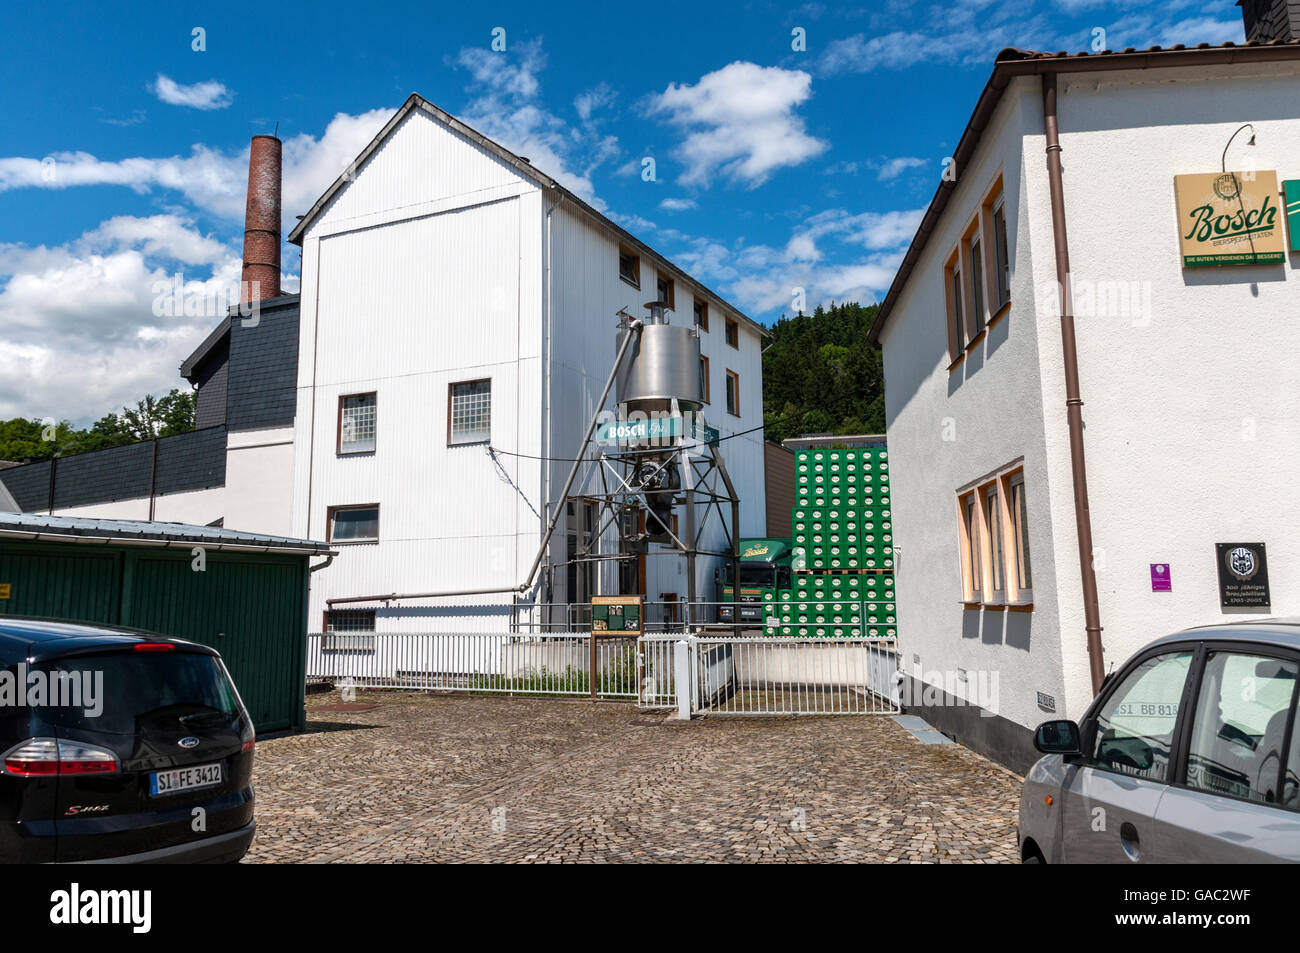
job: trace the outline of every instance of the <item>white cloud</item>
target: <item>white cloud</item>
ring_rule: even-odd
[[[0,349],[0,420],[15,416],[67,418],[83,425],[144,395],[186,386],[177,373],[178,364],[207,335],[237,291],[241,262],[239,252],[196,230],[191,222],[174,214],[143,218],[115,217],[61,247],[0,245],[0,274],[8,278],[0,288],[0,326],[5,327],[6,345]],[[160,295],[170,292],[176,273],[183,273],[183,296],[174,316],[154,314]]]
[[[691,199],[679,198],[666,198],[659,203],[659,208],[671,212],[690,210],[697,206],[696,200]]]
[[[580,117],[584,121],[590,120],[593,113],[602,108],[611,104],[617,96],[616,91],[607,83],[602,81],[595,87],[580,94],[574,101],[574,106]]]
[[[753,187],[765,182],[777,169],[796,166],[828,149],[828,143],[807,134],[804,120],[794,111],[812,95],[809,73],[739,61],[703,76],[695,85],[671,83],[665,91],[651,98],[648,109],[651,115],[662,115],[687,133],[676,154],[686,167],[679,181],[689,185],[707,184],[716,175]]]
[[[925,159],[914,157],[897,157],[885,161],[878,169],[877,177],[879,181],[886,182],[891,181],[897,178],[908,169],[924,167],[927,163]]]
[[[474,83],[468,88],[473,97],[459,118],[517,154],[527,157],[534,166],[601,210],[604,206],[597,198],[591,176],[595,169],[618,154],[617,138],[599,134],[590,123],[583,129],[572,128],[541,104],[539,73],[545,68],[546,58],[539,39],[513,44],[509,52],[496,52],[480,47],[461,48],[453,64],[468,71]],[[584,107],[590,107],[583,118],[588,119],[598,100],[580,98],[574,103],[581,116]]]
[[[179,84],[165,74],[159,73],[155,81],[147,87],[152,92],[164,103],[204,110],[222,109],[230,105],[233,99],[233,93],[223,84],[215,80],[186,85]]]
[[[193,206],[232,221],[242,220],[245,208],[249,148],[227,153],[196,143],[188,156],[148,157],[102,160],[87,152],[61,152],[42,159],[23,157],[0,158],[0,192],[20,188],[62,189],[88,185],[120,185],[142,194],[160,188],[180,192]],[[340,112],[332,119],[319,139],[305,133],[284,140],[282,201],[285,233],[346,168],[392,115],[392,109],[376,109],[354,116]]]

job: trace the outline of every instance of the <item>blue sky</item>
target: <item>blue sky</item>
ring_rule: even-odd
[[[248,140],[276,128],[285,143],[284,232],[344,168],[413,90],[531,160],[765,324],[790,311],[792,288],[804,287],[808,304],[882,297],[1001,47],[1087,50],[1100,29],[1109,48],[1243,40],[1240,11],[1231,0],[993,2],[885,0],[855,7],[816,3],[502,4],[8,4],[0,15],[0,129],[0,416],[63,417],[83,424],[143,394],[178,386],[177,365],[217,321],[238,279]],[[178,314],[159,298],[177,273],[186,284]],[[284,246],[285,289],[296,290],[297,248]],[[505,51],[490,49],[496,29],[504,30]],[[803,30],[806,49],[794,50],[795,30]],[[646,157],[654,159],[654,180],[644,176]]]

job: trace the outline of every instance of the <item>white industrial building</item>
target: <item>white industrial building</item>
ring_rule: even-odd
[[[523,582],[540,546],[547,506],[560,490],[614,362],[620,310],[641,319],[649,300],[669,300],[673,324],[700,324],[710,424],[726,435],[762,425],[761,327],[536,168],[414,94],[349,169],[309,211],[289,238],[303,247],[292,530],[346,547],[339,561],[347,566],[312,589],[313,609],[323,612],[331,599],[510,587]],[[462,627],[500,629],[513,601],[509,594],[348,604],[350,608],[376,612],[380,631]],[[760,430],[722,443],[742,506],[742,533],[761,534],[764,516],[763,437]],[[588,564],[560,573],[537,597],[553,603],[586,603],[595,592],[617,593],[617,571]],[[551,543],[551,563],[564,564],[568,553],[590,547],[580,474],[570,505]],[[648,600],[681,599],[686,591],[681,559],[646,558],[643,590]],[[701,597],[712,600],[714,561],[703,560],[699,567]],[[352,448],[343,441],[353,415],[364,438]]]
[[[679,604],[647,608],[647,619],[682,618],[685,562],[656,542],[621,571],[615,562],[568,563],[574,554],[618,551],[617,530],[593,540],[590,467],[581,468],[548,550],[554,573],[540,573],[529,592],[516,593],[537,556],[549,516],[613,367],[621,313],[643,320],[647,301],[668,301],[671,324],[698,327],[707,423],[722,433],[721,449],[740,500],[740,535],[762,536],[765,516],[760,351],[765,329],[529,163],[413,94],[289,235],[302,249],[301,296],[270,295],[253,318],[231,314],[181,368],[199,390],[199,434],[205,435],[204,466],[158,480],[146,444],[58,461],[56,479],[45,462],[7,470],[4,480],[26,510],[162,518],[326,539],[339,553],[330,571],[313,577],[310,618],[329,628],[387,631],[503,631],[512,623],[537,626],[536,602],[558,605],[543,620],[555,628],[587,620],[583,611],[562,608],[597,594],[643,593],[648,601]],[[697,600],[714,601],[715,558],[697,564]],[[187,434],[156,442],[164,458],[195,441]],[[271,179],[255,168],[250,175],[249,253],[255,183]],[[106,472],[102,460],[120,457],[131,479]],[[464,590],[501,590],[468,597],[411,597]],[[705,542],[722,549],[721,525],[708,527]],[[274,175],[278,216],[278,144],[275,140]]]
[[[1080,716],[1093,697],[1096,679],[1154,638],[1189,626],[1263,615],[1300,615],[1300,435],[1290,397],[1300,391],[1296,360],[1300,233],[1300,44],[1278,42],[1073,55],[1002,51],[955,153],[954,172],[940,186],[871,330],[883,347],[899,568],[900,657],[911,707],[955,738],[1020,769],[1033,760],[1031,729],[1045,719]],[[1223,606],[1224,544],[1264,544],[1271,604]]]

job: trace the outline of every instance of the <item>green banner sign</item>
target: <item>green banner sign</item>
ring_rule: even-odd
[[[651,441],[670,443],[680,436],[705,442],[711,445],[716,444],[719,438],[719,430],[693,420],[686,421],[681,416],[612,421],[599,425],[597,432],[597,440],[602,443],[627,443]]]
[[[1286,219],[1288,224],[1289,244],[1289,250],[1293,252],[1300,252],[1300,180],[1285,180],[1283,184],[1284,198]]]

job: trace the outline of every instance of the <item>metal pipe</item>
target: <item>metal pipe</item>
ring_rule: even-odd
[[[580,446],[580,450],[572,465],[556,504],[556,508],[544,535],[536,557],[523,583],[517,588],[522,593],[530,588],[546,552],[560,516],[564,511],[567,499],[580,467],[584,461],[586,448],[595,430],[606,399],[613,386],[625,355],[632,342],[640,337],[642,322],[635,318],[629,318],[629,331],[624,336],[609,376],[600,397],[596,403],[592,417]]]
[[[490,594],[515,593],[521,591],[520,587],[500,587],[494,588],[443,591],[415,593],[394,593],[362,596],[340,597],[326,600],[327,605],[376,601],[394,601]]]
[[[1047,164],[1060,314],[1071,468],[1090,675],[1094,694],[1100,689],[1104,674],[1103,652],[1096,577],[1093,565],[1093,543],[1085,460],[1082,408],[1072,294],[1068,242],[1064,204],[1057,106],[1057,76],[1051,72],[1042,74],[1042,85]]]

